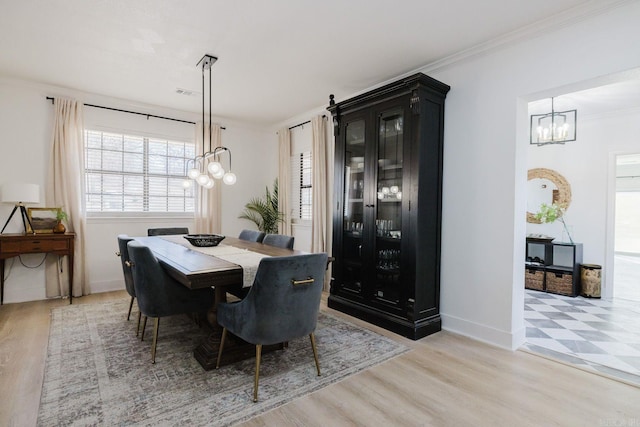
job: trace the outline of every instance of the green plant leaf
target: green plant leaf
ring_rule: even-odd
[[[278,180],[277,177],[274,181],[272,192],[267,185],[265,192],[265,196],[262,198],[255,197],[249,200],[244,209],[238,218],[248,220],[256,224],[258,230],[268,233],[278,233],[278,224],[284,220],[284,214],[278,210]]]

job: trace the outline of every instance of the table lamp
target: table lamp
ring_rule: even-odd
[[[22,220],[26,234],[28,232],[27,223],[29,224],[31,230],[33,230],[31,222],[26,210],[24,203],[35,204],[39,203],[40,186],[36,184],[18,183],[5,183],[0,190],[0,202],[7,203],[13,203],[14,207],[2,230],[0,234],[2,234],[18,208],[21,210]]]

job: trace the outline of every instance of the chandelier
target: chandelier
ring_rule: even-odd
[[[577,110],[562,111],[558,112],[554,110],[554,98],[551,98],[551,112],[545,114],[531,115],[530,128],[530,145],[563,144],[567,142],[576,140],[576,128]]]
[[[212,134],[211,130],[212,124],[212,112],[211,105],[212,101],[211,90],[211,67],[217,61],[217,57],[205,54],[196,66],[202,69],[202,154],[197,156],[193,159],[187,160],[187,168],[191,162],[191,168],[188,168],[187,177],[191,179],[185,179],[183,186],[188,189],[192,184],[191,180],[193,180],[199,185],[208,189],[213,188],[215,184],[215,179],[221,179],[227,185],[231,185],[235,184],[237,179],[235,174],[231,170],[231,151],[226,147],[216,147],[212,152]],[[209,136],[208,141],[209,151],[205,151],[205,72],[207,69],[209,73],[209,113],[208,132]],[[220,161],[220,157],[224,152],[228,153],[229,161],[229,168],[226,172]],[[212,158],[207,164],[206,159]]]

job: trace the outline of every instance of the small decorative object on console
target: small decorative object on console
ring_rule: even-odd
[[[555,202],[550,205],[543,203],[542,202],[540,210],[534,217],[544,223],[552,223],[557,220],[561,221],[569,239],[570,243],[574,244],[568,228],[563,217],[566,210],[566,206],[557,204]]]
[[[527,241],[540,242],[550,242],[554,240],[556,238],[549,236],[548,236],[541,234],[528,234],[526,237]]]
[[[57,222],[56,224],[53,228],[53,233],[65,233],[66,229],[65,225],[61,222],[68,219],[68,214],[60,209],[57,211],[56,218]]]
[[[224,235],[210,234],[190,234],[183,237],[188,240],[191,244],[197,247],[208,247],[217,246],[225,237]]]

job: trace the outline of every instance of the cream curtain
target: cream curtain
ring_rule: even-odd
[[[312,223],[312,233],[311,252],[326,252],[331,254],[331,207],[329,202],[331,195],[330,190],[332,187],[332,162],[328,161],[333,158],[333,153],[327,142],[326,123],[323,116],[316,116],[311,119],[312,131]],[[331,274],[329,269],[329,274],[325,275],[325,290],[327,290]]]
[[[67,232],[76,232],[74,258],[74,278],[72,286],[73,296],[85,295],[90,293],[87,268],[85,262],[85,253],[86,219],[84,215],[83,191],[84,175],[84,148],[83,103],[70,99],[56,98],[54,102],[54,114],[52,144],[45,198],[47,207],[60,207],[68,214]],[[67,263],[48,256],[45,269],[46,281],[46,297],[53,297],[68,294],[68,272],[66,268]]]
[[[279,164],[278,187],[278,210],[284,214],[284,220],[278,226],[279,234],[292,235],[290,198],[291,196],[291,180],[290,175],[291,159],[291,130],[285,127],[278,131],[279,143]]]
[[[221,187],[223,184],[221,180],[216,180],[215,185],[212,189],[206,189],[193,182],[196,195],[195,222],[195,233],[202,234],[206,234],[221,233]],[[212,151],[217,147],[221,147],[222,133],[222,128],[216,124],[211,124],[211,147],[209,147],[209,126],[205,124],[204,145],[204,151]],[[203,155],[203,143],[202,122],[198,122],[195,127],[196,150],[198,155]],[[209,160],[213,161],[213,156],[205,161],[203,166],[205,172],[207,167]],[[222,164],[225,165],[223,158]]]

